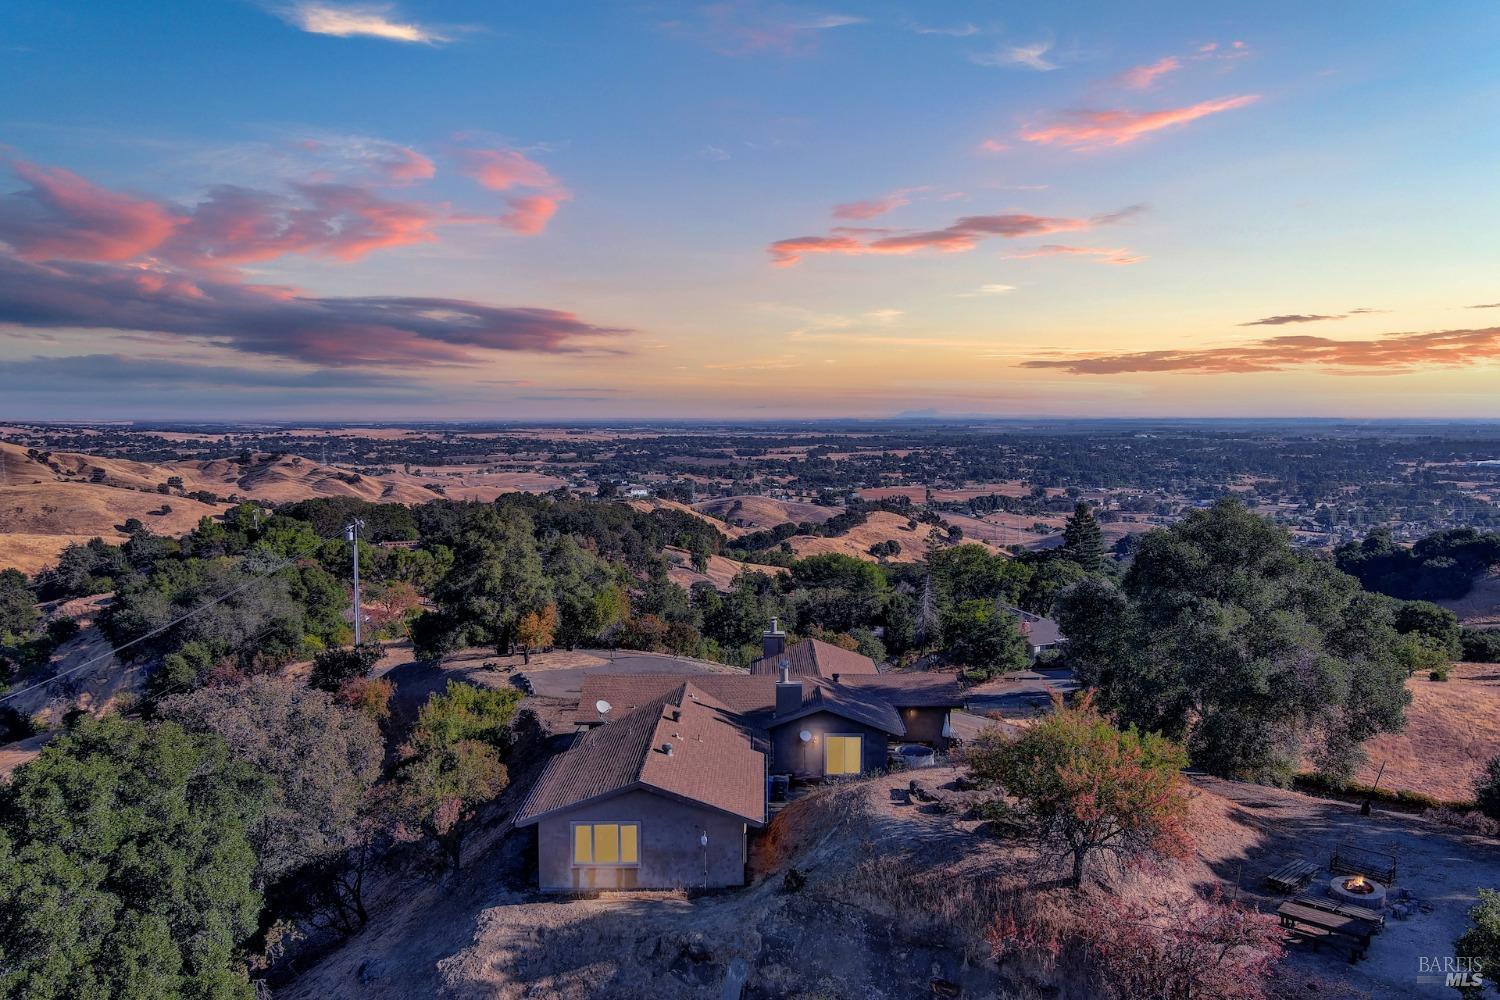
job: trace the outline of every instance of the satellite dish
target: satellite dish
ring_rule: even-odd
[[[601,716],[609,713],[612,709],[612,705],[606,700],[601,699],[596,702],[596,710]]]
[[[804,729],[799,732],[799,739],[804,743],[809,743],[812,739],[812,735],[809,731]]]

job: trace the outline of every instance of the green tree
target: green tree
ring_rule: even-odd
[[[1205,510],[1192,511],[1180,524],[1145,535],[1119,589],[1104,581],[1080,582],[1060,599],[1056,617],[1069,640],[1066,653],[1082,685],[1099,689],[1101,705],[1127,723],[1186,742],[1195,764],[1221,776],[1284,781],[1307,747],[1322,771],[1346,779],[1362,760],[1361,743],[1376,734],[1401,728],[1408,696],[1389,599],[1362,591],[1357,582],[1319,559],[1296,550],[1286,532],[1247,510],[1237,499],[1226,499]]]
[[[974,778],[981,787],[1000,790],[1014,802],[995,801],[990,810],[1026,831],[1043,852],[1070,860],[1073,886],[1081,886],[1094,859],[1104,855],[1124,864],[1144,856],[1180,857],[1191,847],[1185,827],[1189,804],[1181,773],[1188,757],[1181,747],[1158,735],[1116,729],[1104,719],[1085,696],[1070,708],[1057,702],[1054,712],[1013,739],[994,726],[981,733],[967,755]]]
[[[460,866],[463,842],[476,807],[500,794],[509,780],[504,761],[511,742],[510,724],[523,694],[515,688],[485,689],[450,681],[445,693],[431,698],[422,706],[393,789],[392,810],[407,830],[419,830],[437,840],[454,870]]]
[[[1495,970],[1500,969],[1500,891],[1489,889],[1478,889],[1479,902],[1467,912],[1471,924],[1454,942],[1454,955],[1466,960],[1492,985],[1496,985]],[[1477,1000],[1484,992],[1483,984],[1457,987],[1465,1000]]]
[[[1073,514],[1069,517],[1064,528],[1062,553],[1063,557],[1077,564],[1087,572],[1094,573],[1104,569],[1105,551],[1101,530],[1090,505],[1081,501],[1075,505]]]
[[[246,835],[260,813],[266,783],[247,765],[234,761],[218,737],[189,733],[173,723],[149,725],[113,717],[98,721],[88,719],[47,746],[36,760],[18,770],[8,786],[0,786],[0,995],[52,1000],[80,997],[231,999],[255,996],[237,949],[254,932],[261,899],[252,885],[256,861]]]
[[[454,564],[434,590],[433,601],[457,644],[485,644],[493,646],[501,655],[509,654],[521,616],[546,604],[551,596],[551,582],[545,577],[530,519],[517,509],[482,506],[467,513],[453,545]]]
[[[1397,631],[1405,635],[1418,635],[1430,638],[1442,649],[1448,659],[1455,659],[1461,655],[1462,649],[1461,641],[1462,630],[1455,612],[1426,601],[1409,601],[1399,603],[1395,611],[1393,623]]]
[[[1008,606],[1017,604],[1030,579],[1031,568],[1021,563],[991,552],[981,544],[969,543],[933,552],[928,559],[928,566],[935,588],[940,611],[968,600],[998,601]]]
[[[0,644],[4,643],[8,637],[13,640],[19,639],[29,634],[37,624],[39,616],[35,606],[35,597],[31,591],[26,576],[18,570],[11,568],[0,571]]]
[[[969,600],[960,603],[942,614],[943,649],[951,660],[968,668],[968,674],[976,679],[993,677],[1011,670],[1024,668],[1030,661],[1025,642],[1018,630],[1014,616],[1007,611],[997,609],[993,603],[982,600]]]

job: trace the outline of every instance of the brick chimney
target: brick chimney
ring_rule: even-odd
[[[801,681],[789,677],[789,665],[784,658],[780,663],[780,675],[775,690],[775,717],[780,717],[794,713],[802,708],[803,690]]]
[[[785,633],[779,628],[779,619],[773,618],[768,629],[763,634],[763,658],[779,657],[785,652]]]

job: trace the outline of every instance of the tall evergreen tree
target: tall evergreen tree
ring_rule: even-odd
[[[1064,543],[1062,550],[1063,556],[1089,572],[1098,572],[1103,568],[1105,556],[1102,532],[1089,504],[1081,501],[1076,504],[1073,515],[1068,519],[1063,533]]]

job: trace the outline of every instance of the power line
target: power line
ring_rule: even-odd
[[[48,686],[62,678],[82,670],[105,659],[116,656],[122,651],[147,639],[164,632],[199,613],[224,601],[254,584],[266,579],[268,575],[264,574],[255,577],[175,619],[153,630],[52,677],[9,693],[0,698],[1,703],[38,688]]]

